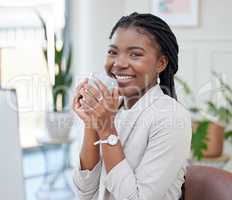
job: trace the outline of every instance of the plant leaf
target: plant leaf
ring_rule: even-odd
[[[204,121],[199,122],[198,126],[195,132],[193,132],[192,139],[192,141],[191,148],[193,152],[193,156],[198,160],[201,160],[203,157],[203,151],[207,149],[207,137],[209,124],[210,122],[206,120]]]
[[[211,101],[208,101],[207,104],[208,108],[208,112],[215,116],[216,114],[217,116],[218,110],[218,109],[215,104]]]
[[[225,139],[227,139],[232,138],[232,130],[225,132],[224,135]]]

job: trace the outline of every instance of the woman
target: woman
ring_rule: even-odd
[[[174,84],[174,76],[178,68],[178,45],[175,37],[168,25],[162,19],[150,14],[142,14],[134,13],[121,18],[114,27],[110,36],[110,43],[105,65],[106,73],[117,80],[118,86],[111,93],[100,80],[95,80],[97,88],[93,86],[86,80],[78,86],[73,106],[75,111],[84,122],[85,126],[85,132],[78,165],[74,172],[74,182],[81,200],[178,200],[181,196],[181,187],[183,183],[186,169],[186,160],[189,154],[191,139],[191,122],[189,113],[177,102]]]

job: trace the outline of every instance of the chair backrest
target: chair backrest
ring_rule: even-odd
[[[232,200],[232,173],[227,172],[223,170],[210,167],[202,166],[192,166],[188,168],[186,176],[185,187],[185,200]]]
[[[0,169],[0,199],[7,200],[24,200],[25,198],[23,178],[22,161],[22,155],[19,140],[17,104],[15,91],[11,90],[2,90],[0,87],[0,131],[1,135],[0,144],[0,156],[1,160]]]

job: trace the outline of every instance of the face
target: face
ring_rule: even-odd
[[[165,56],[160,56],[160,53],[154,41],[146,34],[142,32],[135,28],[118,28],[111,39],[108,51],[105,65],[105,69],[108,75],[116,79],[119,87],[119,92],[121,96],[129,97],[140,94],[156,84],[157,74],[164,70],[167,64],[167,60]]]

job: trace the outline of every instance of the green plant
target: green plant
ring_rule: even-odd
[[[231,130],[229,131],[228,131],[224,133],[225,135],[225,139],[232,139],[232,130]]]
[[[197,160],[201,160],[203,157],[203,151],[207,149],[207,137],[208,129],[210,121],[204,116],[200,114],[204,112],[203,105],[202,107],[196,106],[197,104],[192,91],[188,84],[184,81],[177,77],[175,79],[182,87],[185,94],[186,98],[189,98],[194,104],[194,106],[188,108],[191,113],[193,114],[197,113],[201,115],[201,120],[197,121],[198,125],[196,129],[196,130],[193,131],[191,147],[193,154],[193,155]],[[230,86],[224,82],[220,75],[215,72],[211,73],[216,77],[220,84],[220,91],[221,91],[226,102],[226,106],[218,106],[211,100],[205,102],[207,108],[206,110],[207,114],[216,117],[219,122],[225,126],[226,125],[230,123],[232,119],[232,90]],[[232,131],[228,131],[224,133],[224,135],[226,139],[230,139],[232,142]]]
[[[54,45],[55,53],[55,82],[53,86],[52,85],[53,106],[53,111],[58,112],[64,112],[68,101],[68,96],[69,88],[71,87],[72,83],[72,77],[70,71],[72,56],[72,49],[70,43],[68,39],[69,32],[68,27],[66,21],[65,25],[62,31],[63,40],[59,39],[55,36],[55,47]],[[41,13],[37,11],[35,11],[40,20],[45,33],[45,39],[48,40],[48,32],[45,20]],[[45,48],[44,53],[44,55],[47,61],[47,51]],[[68,14],[65,14],[66,18],[65,20],[67,21],[68,17]]]
[[[52,88],[53,100],[53,110],[56,112],[62,112],[64,111],[68,101],[68,96],[69,88],[71,87],[72,83],[72,76],[70,72],[70,70],[72,55],[71,47],[70,47],[67,57],[64,56],[64,48],[63,41],[55,39],[55,69],[55,83]],[[44,54],[47,60],[47,53],[45,49]]]
[[[193,132],[192,137],[191,150],[192,148],[193,155],[197,160],[201,160],[203,157],[203,151],[207,149],[207,137],[208,129],[210,121],[204,120],[206,121],[203,121],[199,122],[197,127],[195,131]]]
[[[220,74],[216,73],[217,72],[212,72],[212,73],[217,80],[218,80],[220,84],[220,88],[219,88],[222,94],[225,101],[226,101],[226,105],[224,106],[218,106],[212,101],[207,101],[208,111],[210,114],[218,118],[218,121],[224,124],[225,125],[229,123],[231,121],[232,117],[232,99],[230,99],[230,97],[228,93],[229,91],[232,95],[231,89],[223,80]]]
[[[203,151],[207,149],[207,135],[209,123],[209,121],[205,119],[201,119],[203,120],[197,121],[197,126],[196,130],[193,130],[191,145],[191,149],[194,157],[198,160],[201,160],[203,157]],[[187,107],[187,108],[190,112],[192,115],[199,114],[201,114],[200,113],[202,109],[201,107],[197,106],[195,98],[191,88],[190,87],[185,81],[178,77],[175,77],[175,79],[177,82],[177,83],[181,85],[184,93],[185,97],[188,98],[191,103],[191,106]]]
[[[186,83],[188,82],[186,82],[180,78],[176,76],[175,75],[175,80],[181,85],[185,96],[187,97],[185,98],[188,98],[191,103],[191,105],[187,107],[189,111],[193,114],[199,113],[201,109],[196,104],[196,100],[192,90],[188,84]]]
[[[211,101],[208,101],[208,110],[212,115],[217,116],[218,116],[219,121],[221,121],[225,126],[232,122],[232,89],[223,79],[220,73],[213,72],[212,73],[219,82],[221,91],[226,104],[226,106],[222,106],[218,107]],[[224,133],[225,139],[228,139],[232,140],[232,130],[229,130]]]

